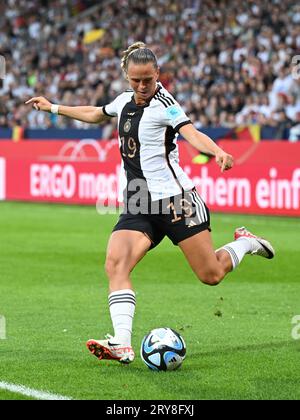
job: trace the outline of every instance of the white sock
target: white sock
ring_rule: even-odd
[[[233,270],[239,265],[243,258],[246,254],[252,251],[252,245],[250,241],[248,239],[244,238],[239,238],[239,239],[233,242],[227,244],[219,249],[219,250],[223,249],[227,251],[229,254],[231,258],[233,267],[232,270]]]
[[[109,301],[110,313],[114,329],[114,333],[113,344],[123,344],[127,346],[131,346],[132,327],[136,303],[135,294],[131,289],[125,289],[110,293],[108,299]]]

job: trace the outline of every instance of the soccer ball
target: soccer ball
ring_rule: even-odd
[[[141,357],[144,363],[152,370],[161,371],[174,370],[179,368],[185,358],[186,352],[186,346],[182,337],[175,331],[170,328],[158,328],[151,331],[143,338],[141,346]]]

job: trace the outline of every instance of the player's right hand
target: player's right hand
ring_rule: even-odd
[[[42,97],[34,97],[25,102],[25,104],[31,104],[33,108],[37,110],[37,111],[41,110],[42,111],[51,112],[51,105],[52,105],[46,98]]]

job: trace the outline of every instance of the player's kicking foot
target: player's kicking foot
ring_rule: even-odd
[[[275,255],[275,251],[269,241],[253,234],[244,227],[240,227],[235,230],[234,236],[235,240],[237,240],[241,238],[244,238],[249,240],[251,244],[251,250],[248,254],[254,255],[258,255],[268,259],[272,259]]]
[[[92,339],[87,342],[87,347],[92,354],[100,360],[106,359],[107,360],[115,360],[121,363],[128,364],[133,362],[135,355],[133,350],[131,346],[125,346],[121,344],[117,344],[110,341],[114,338],[108,335],[106,340],[94,340]]]

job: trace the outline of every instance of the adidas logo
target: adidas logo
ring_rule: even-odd
[[[194,221],[190,221],[189,226],[188,224],[188,228],[189,228],[193,227],[197,225]]]

